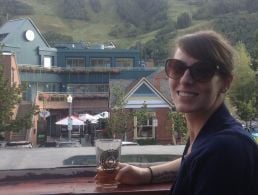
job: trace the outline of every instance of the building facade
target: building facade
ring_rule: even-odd
[[[0,29],[0,43],[3,45],[2,52],[9,52],[15,55],[19,73],[20,82],[27,85],[27,89],[23,95],[24,101],[31,102],[39,107],[41,111],[41,115],[36,116],[34,120],[34,129],[37,135],[43,135],[48,138],[57,138],[61,136],[63,132],[67,131],[66,127],[62,127],[55,125],[56,121],[67,116],[70,112],[74,115],[78,115],[84,113],[96,114],[104,111],[109,111],[112,106],[111,102],[112,94],[112,86],[117,85],[126,84],[123,88],[128,102],[127,109],[138,109],[143,102],[146,102],[149,109],[154,113],[155,117],[158,121],[158,125],[154,126],[150,137],[148,133],[143,134],[145,139],[151,138],[156,139],[157,143],[170,143],[169,133],[163,132],[162,127],[163,115],[158,113],[166,113],[173,107],[171,99],[169,95],[165,95],[168,91],[166,78],[165,74],[160,74],[163,70],[159,68],[149,67],[142,66],[139,51],[127,49],[119,49],[101,44],[95,45],[91,45],[83,43],[68,43],[58,44],[52,48],[47,42],[31,19],[21,19],[11,20],[4,24]],[[134,135],[129,138],[137,141],[139,134],[134,128],[133,133]],[[70,105],[67,101],[68,94],[73,97],[72,104],[72,112],[70,109]],[[42,117],[43,111],[48,111],[50,115],[46,117]],[[38,142],[35,139],[33,143]]]

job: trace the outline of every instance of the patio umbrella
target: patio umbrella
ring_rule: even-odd
[[[87,113],[83,114],[79,114],[79,119],[83,120],[84,122],[89,121],[91,122],[96,120],[98,119],[94,116]]]
[[[94,117],[98,118],[96,119],[104,118],[108,118],[109,116],[109,112],[105,111],[103,112],[102,112],[98,114],[94,115]]]
[[[79,118],[75,116],[71,116],[72,121],[72,125],[74,126],[78,125],[76,126],[84,125],[84,121]],[[60,120],[55,123],[57,125],[64,125],[68,126],[69,116],[66,117]]]

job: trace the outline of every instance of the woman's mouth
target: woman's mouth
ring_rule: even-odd
[[[187,91],[189,92],[183,91],[177,91],[178,96],[185,97],[193,97],[198,96],[198,93],[194,92],[191,92]]]

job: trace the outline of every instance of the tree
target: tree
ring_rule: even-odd
[[[139,31],[146,32],[157,29],[165,25],[167,21],[168,17],[167,18],[168,2],[167,0],[135,0],[125,1],[117,0],[115,1],[117,8],[117,12],[119,16],[125,23],[129,23],[134,25]]]
[[[60,16],[61,16],[65,18],[72,19],[85,20],[89,20],[88,15],[88,13],[86,9],[86,2],[83,0],[63,0],[58,2],[60,6],[58,7],[59,11],[58,9]]]
[[[217,18],[212,22],[214,27],[217,31],[221,32],[227,36],[230,41],[234,44],[236,44],[240,40],[244,43],[249,52],[251,52],[254,50],[256,42],[255,41],[255,31],[257,30],[258,24],[258,13],[249,14],[247,13],[240,13],[238,14],[228,14],[222,17]]]
[[[133,114],[136,118],[137,116],[137,124],[140,125],[145,125],[147,120],[148,120],[150,116],[147,109],[147,104],[145,103],[143,103],[143,106],[139,109],[135,111],[134,112]]]
[[[21,99],[21,95],[23,91],[23,87],[14,85],[10,86],[10,84],[8,84],[8,80],[3,76],[3,65],[0,65],[0,132],[11,131],[18,131],[23,129],[24,128],[26,129],[31,127],[32,125],[32,115],[35,113],[36,109],[34,106],[31,111],[27,113],[22,117],[18,118],[14,118],[13,115],[13,111],[18,104],[20,103]]]
[[[251,55],[251,67],[254,71],[258,70],[258,29],[256,29],[255,34],[255,46],[253,51]]]
[[[236,108],[236,111],[241,120],[246,121],[252,121],[255,116],[256,111],[257,113],[256,103],[256,99],[255,78],[255,73],[250,67],[250,55],[247,51],[244,44],[240,42],[236,45],[236,50],[238,53],[238,59],[236,65],[236,69],[235,80],[232,85],[232,87],[229,94],[230,99],[232,103]]]
[[[97,13],[100,12],[102,7],[101,8],[101,4],[99,0],[90,0],[89,2],[91,6],[91,7],[93,10],[93,11]]]
[[[191,24],[191,20],[192,20],[190,15],[187,13],[185,12],[181,14],[177,19],[177,28],[180,29],[186,28],[190,26]]]
[[[187,127],[186,120],[183,114],[183,113],[176,112],[174,111],[170,111],[168,116],[170,121],[171,121],[172,125],[171,132],[172,140],[172,144],[176,144],[175,132],[177,132],[179,138],[183,140],[184,143],[186,138],[187,132]]]
[[[125,105],[126,103],[124,100],[124,94],[120,87],[115,87],[112,92],[113,94],[114,99],[114,104],[111,110],[109,120],[108,118],[107,123],[109,134],[109,136],[113,138],[117,138],[126,139],[127,135],[127,131],[128,132],[132,129],[129,127],[132,127],[131,122],[132,124],[132,115],[125,109]]]

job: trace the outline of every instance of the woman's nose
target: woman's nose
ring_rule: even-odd
[[[190,84],[194,83],[194,79],[192,77],[190,73],[190,71],[188,68],[184,73],[180,79],[180,82],[184,84]]]

